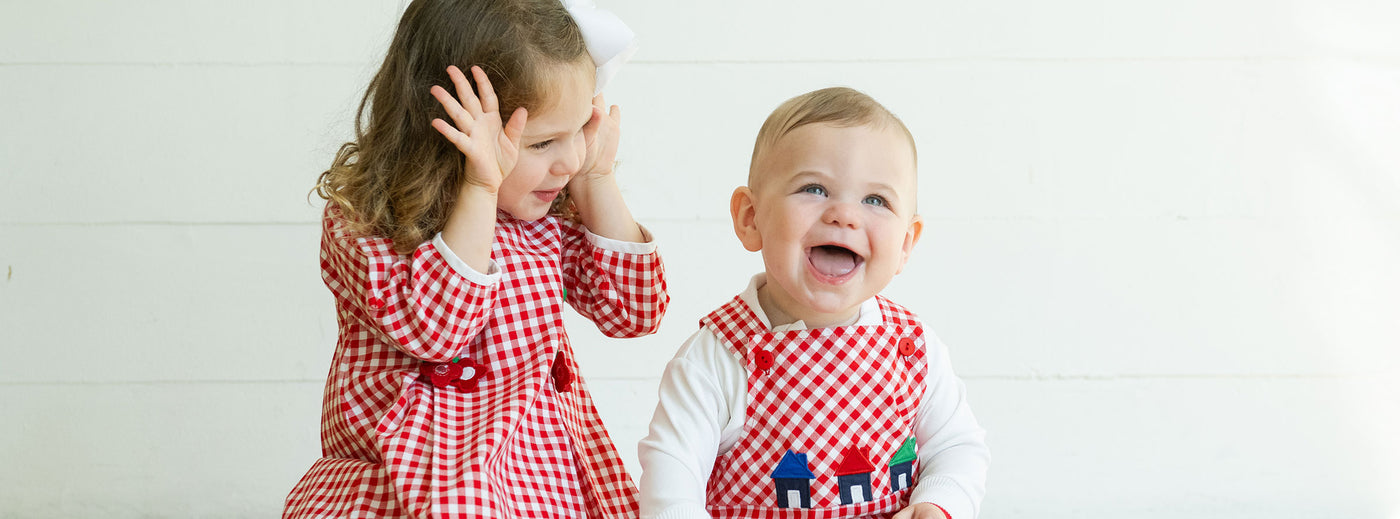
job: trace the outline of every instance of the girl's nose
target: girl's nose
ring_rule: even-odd
[[[581,167],[585,152],[583,140],[580,134],[579,138],[563,140],[558,150],[559,154],[551,168],[551,173],[555,175],[566,176],[570,176],[576,174]]]

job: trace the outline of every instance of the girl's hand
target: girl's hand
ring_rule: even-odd
[[[587,180],[597,180],[612,174],[615,162],[620,132],[620,107],[616,105],[606,108],[603,96],[599,94],[593,98],[593,107],[592,116],[583,129],[586,153],[577,176]]]
[[[614,105],[604,114],[604,98],[600,95],[593,99],[592,116],[583,129],[585,144],[580,170],[568,183],[569,192],[584,226],[597,235],[616,240],[631,242],[643,242],[644,236],[627,207],[612,173],[617,151],[620,122],[620,108]]]
[[[480,187],[492,194],[496,193],[505,177],[512,171],[518,159],[521,136],[526,123],[527,111],[522,107],[516,109],[503,128],[499,112],[498,99],[486,74],[479,66],[470,67],[481,97],[474,94],[470,84],[464,74],[455,66],[449,66],[447,70],[457,92],[456,99],[442,87],[434,85],[429,92],[440,102],[454,122],[455,126],[440,119],[434,119],[431,125],[457,147],[466,157],[466,185]]]
[[[916,503],[911,505],[894,515],[892,519],[949,519],[939,507],[930,503]]]

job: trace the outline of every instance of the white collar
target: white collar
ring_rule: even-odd
[[[776,332],[781,332],[795,330],[804,330],[808,328],[804,322],[799,320],[789,324],[773,327],[758,301],[757,290],[766,284],[766,273],[758,273],[752,277],[747,287],[740,295],[741,300],[749,307],[762,323],[764,328]],[[883,316],[876,298],[872,297],[861,304],[856,315],[848,322],[839,324],[834,326],[871,325],[884,324]]]

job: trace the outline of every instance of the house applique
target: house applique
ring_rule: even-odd
[[[913,479],[913,462],[917,459],[914,437],[910,436],[895,453],[889,463],[890,487],[892,491],[898,491],[909,487]]]
[[[841,503],[847,505],[865,502],[871,500],[871,473],[876,470],[868,459],[868,449],[863,449],[852,446],[845,450],[839,463],[835,464],[834,471],[837,476]]]
[[[789,448],[775,467],[771,475],[775,485],[776,503],[778,508],[812,508],[810,488],[815,475],[809,470],[807,453],[796,453]]]

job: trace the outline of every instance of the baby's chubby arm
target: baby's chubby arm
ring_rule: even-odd
[[[919,463],[919,474],[910,499],[909,518],[946,516],[957,519],[973,519],[977,516],[985,490],[985,483],[990,457],[985,441],[985,430],[980,427],[967,402],[965,385],[953,372],[947,347],[929,332],[927,339],[928,372],[925,391],[916,417],[915,430]],[[936,504],[938,509],[930,516],[927,507],[914,508],[920,504]]]
[[[710,518],[705,508],[707,483],[717,456],[731,445],[741,424],[730,424],[736,406],[746,406],[743,393],[746,376],[741,365],[708,330],[702,329],[691,337],[667,366],[659,390],[659,401],[651,423],[648,436],[639,443],[639,458],[643,470],[640,480],[640,511],[642,519]]]

